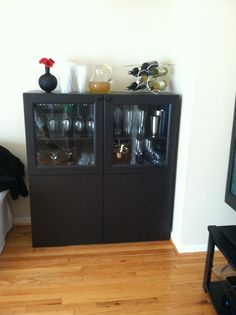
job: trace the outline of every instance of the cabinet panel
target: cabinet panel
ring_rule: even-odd
[[[123,242],[138,241],[165,240],[170,238],[172,219],[174,191],[174,174],[115,174],[113,175],[104,175],[104,242]]]
[[[33,242],[33,246],[47,246],[98,243],[102,242],[103,234],[103,221],[102,196],[103,192],[102,185],[102,175],[65,175],[61,176],[30,176],[31,211],[32,229]]]

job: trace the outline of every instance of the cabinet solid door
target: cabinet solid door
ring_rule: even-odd
[[[67,175],[45,176],[30,176],[31,211],[32,229],[33,246],[50,246],[65,245],[99,243],[103,242],[103,200],[102,196],[103,190],[102,188],[103,182],[101,175]]]
[[[175,178],[174,174],[114,174],[110,175],[105,175],[104,180],[104,242],[125,242],[140,241],[163,240],[169,239],[172,225],[174,190],[174,184]]]

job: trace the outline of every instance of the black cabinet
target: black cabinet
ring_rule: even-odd
[[[31,210],[33,246],[44,246],[112,242],[143,241],[169,239],[172,225],[177,150],[180,113],[180,96],[173,94],[108,94],[104,95],[84,94],[71,94],[32,92],[24,93],[24,104]]]
[[[208,246],[205,267],[203,283],[203,287],[204,291],[208,293],[216,310],[217,314],[221,315],[236,314],[236,276],[229,276],[225,278],[227,279],[216,281],[212,281],[211,277],[214,259],[214,255],[215,247],[216,246],[224,256],[233,270],[236,271],[236,226],[208,226],[209,233]]]

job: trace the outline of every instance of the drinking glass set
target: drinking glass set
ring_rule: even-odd
[[[47,123],[50,135],[57,136],[67,135],[71,136],[75,135],[92,136],[94,132],[95,125],[94,118],[94,105],[82,104],[84,105],[78,105],[70,104],[66,105],[64,110],[61,109],[62,105],[60,104],[52,104],[53,107],[51,111],[47,116]]]
[[[35,107],[35,122],[37,127],[36,134],[39,133],[38,139],[41,139],[41,142],[38,142],[39,146],[37,153],[37,160],[45,164],[52,162],[56,164],[61,163],[84,165],[94,165],[93,144],[93,138],[95,127],[94,108],[94,104],[47,104]],[[78,140],[82,140],[79,143]]]
[[[115,139],[118,139],[118,144],[115,144],[116,151],[120,153],[123,144],[125,149],[124,154],[126,155],[117,155],[117,160],[127,157],[127,153],[131,148],[135,155],[135,163],[140,163],[163,164],[165,161],[165,155],[159,141],[164,135],[164,127],[165,123],[164,119],[164,110],[162,109],[147,110],[142,108],[135,108],[132,106],[124,105],[126,106],[118,106],[114,107],[113,115],[114,121],[114,135]]]

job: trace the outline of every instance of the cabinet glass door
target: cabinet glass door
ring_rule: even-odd
[[[84,167],[94,167],[96,154],[95,153],[95,104],[79,103],[68,103],[64,104],[58,103],[36,103],[33,110],[35,134],[36,167],[71,167],[71,166],[83,168]]]
[[[161,106],[129,105],[114,105],[112,114],[113,118],[113,155],[112,164],[113,166],[126,165],[153,165],[162,166],[166,164],[167,150],[167,137],[169,122],[169,113],[170,109],[169,106],[159,107]]]
[[[179,97],[176,95],[144,95],[118,95],[107,96],[105,103],[105,161],[104,168],[106,173],[115,173],[170,172],[175,170],[177,150],[180,111]]]

